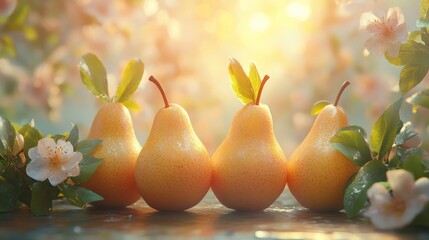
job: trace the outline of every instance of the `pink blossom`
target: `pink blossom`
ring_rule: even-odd
[[[407,32],[407,27],[401,9],[397,7],[389,9],[386,17],[377,17],[374,13],[370,12],[366,12],[361,15],[360,24],[361,29],[368,31],[371,35],[365,43],[365,46],[370,53],[377,55],[381,55],[387,50],[388,54],[393,57],[397,57],[399,53],[399,49],[402,42],[406,40],[408,35]]]

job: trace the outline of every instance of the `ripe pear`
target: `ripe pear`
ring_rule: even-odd
[[[93,151],[92,156],[103,159],[102,163],[88,181],[80,185],[89,189],[102,196],[104,200],[91,203],[96,206],[107,207],[123,207],[132,204],[137,201],[140,197],[134,177],[135,165],[141,146],[136,138],[130,114],[127,108],[119,103],[109,103],[102,106],[97,113],[93,121],[88,137],[88,139],[101,139],[102,143]]]
[[[291,192],[300,204],[309,209],[319,211],[338,211],[343,209],[343,204],[344,192],[348,182],[351,177],[358,172],[359,167],[353,163],[331,145],[329,141],[331,137],[335,135],[338,130],[349,125],[347,116],[342,108],[337,106],[340,96],[349,83],[347,81],[338,93],[335,103],[326,106],[317,117],[309,133],[303,141],[294,152],[288,162],[288,185]]]
[[[135,175],[138,188],[143,198],[149,206],[160,211],[182,211],[191,208],[200,202],[208,191],[210,187],[212,171],[212,166],[209,155],[205,147],[194,131],[189,117],[186,111],[180,106],[176,104],[169,104],[161,85],[152,75],[149,80],[156,84],[160,91],[164,100],[165,106],[159,110],[154,119],[152,128],[145,144],[140,153],[136,164]]]
[[[284,154],[274,135],[272,117],[268,106],[259,103],[260,96],[263,86],[268,79],[267,75],[262,82],[258,95],[257,100],[246,105],[235,115],[230,129],[225,139],[217,149],[212,157],[213,165],[213,173],[212,190],[220,202],[226,207],[240,211],[258,211],[263,210],[271,205],[280,195],[283,191],[287,180],[286,173],[286,159]]]

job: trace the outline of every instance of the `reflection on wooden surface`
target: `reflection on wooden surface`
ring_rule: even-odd
[[[322,213],[312,212],[298,206],[287,189],[280,198],[269,208],[263,212],[249,213],[241,213],[230,210],[222,206],[210,191],[200,204],[186,212],[161,213],[150,208],[141,200],[131,207],[120,209],[102,209],[88,208],[84,210],[76,208],[64,202],[58,202],[52,215],[43,217],[33,217],[28,209],[23,209],[19,212],[0,214],[0,239],[139,239],[143,237],[167,239],[211,238],[222,239],[319,239],[363,239],[367,240],[376,239],[388,240],[393,239],[429,239],[429,230],[421,228],[406,229],[401,231],[389,232],[376,231],[365,218],[348,219],[345,213]]]

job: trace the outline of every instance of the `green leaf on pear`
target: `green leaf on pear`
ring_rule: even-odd
[[[130,61],[129,61],[123,70],[121,80],[118,88],[116,92],[117,103],[118,102],[122,102],[120,103],[127,101],[133,94],[137,89],[141,81],[144,71],[144,66],[143,62],[139,59],[134,59]]]
[[[261,79],[259,73],[255,64],[253,63],[251,63],[250,66],[249,77],[252,87],[254,95],[254,97],[253,101],[256,102],[257,94],[259,90],[261,83]]]
[[[245,104],[252,102],[253,102],[256,97],[256,93],[253,91],[252,84],[247,76],[244,71],[241,65],[235,58],[231,58],[230,63],[228,69],[232,87],[237,97]]]
[[[79,64],[81,79],[86,88],[90,91],[98,98],[105,102],[110,102],[108,90],[107,74],[104,66],[100,60],[94,54],[88,53],[83,56]]]
[[[31,210],[33,214],[34,215],[38,216],[49,215],[52,210],[53,191],[53,187],[46,181],[42,182],[37,182],[33,183],[32,187],[31,204]]]
[[[398,131],[398,127],[401,123],[399,113],[400,109],[403,99],[401,98],[394,103],[388,106],[381,116],[377,120],[372,130],[370,138],[370,142],[372,149],[376,156],[378,160],[383,160],[385,156],[389,153],[397,135]]]
[[[402,70],[400,74],[400,79],[399,84],[400,90],[403,95],[405,95],[413,88],[421,82],[426,75],[429,69],[429,65],[406,65]]]
[[[350,217],[355,217],[361,211],[368,199],[367,194],[367,190],[375,183],[383,181],[386,181],[386,174],[387,168],[381,161],[373,160],[365,164],[359,171],[355,177],[347,187],[345,191],[344,198],[344,208],[349,218]]]
[[[139,111],[141,111],[141,108],[139,104],[135,101],[131,99],[128,100],[124,102],[122,102],[123,105],[130,110],[138,112]]]
[[[331,104],[329,101],[325,100],[319,100],[321,101],[317,101],[313,106],[311,110],[311,114],[313,115],[317,115],[327,106]]]
[[[348,129],[341,129],[329,140],[332,146],[343,154],[350,160],[357,165],[363,167],[368,161],[372,160],[372,158],[369,146],[364,137],[360,132]]]
[[[61,184],[57,186],[59,187],[65,198],[71,203],[77,206],[82,208],[87,206],[91,202],[103,200],[103,198],[99,195],[87,189],[82,187],[69,185],[64,183]]]

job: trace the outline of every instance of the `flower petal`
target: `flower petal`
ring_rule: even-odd
[[[79,163],[83,158],[82,154],[79,152],[75,152],[71,154],[67,159],[63,159],[62,162],[62,170],[65,171],[69,171],[73,168],[79,164]]]
[[[408,199],[413,197],[414,189],[414,179],[413,175],[409,172],[405,170],[401,169],[397,169],[399,170],[391,170],[386,173],[388,181],[392,189],[394,198]]]
[[[32,161],[40,161],[46,162],[50,161],[46,158],[42,157],[39,153],[37,149],[37,147],[32,147],[34,148],[30,148],[28,152],[29,157],[31,160]]]
[[[375,183],[368,189],[367,194],[367,195],[372,206],[377,208],[385,205],[390,203],[391,202],[391,198],[390,194],[386,188],[381,184],[379,183]]]
[[[418,195],[422,195],[427,199],[425,200],[429,201],[429,179],[426,177],[421,177],[423,178],[419,178],[415,183],[415,194]]]
[[[380,24],[380,19],[374,13],[370,12],[366,12],[362,14],[360,18],[360,29],[370,31],[368,32],[379,33],[382,29],[382,24]]]
[[[60,169],[55,169],[49,177],[48,179],[52,186],[56,186],[61,183],[65,181],[63,180],[66,180],[67,176],[67,174],[63,171]]]
[[[56,152],[61,159],[65,159],[70,157],[73,153],[74,152],[72,144],[70,142],[59,139],[57,142],[56,148]]]
[[[39,181],[43,181],[47,179],[50,174],[50,171],[49,162],[43,161],[34,161],[34,160],[27,164],[26,171],[27,175],[32,178]]]
[[[52,138],[48,137],[47,137],[40,139],[38,142],[37,148],[38,152],[42,157],[47,158],[51,158],[54,156],[55,152],[56,143],[55,142]]]
[[[389,8],[387,15],[386,25],[390,30],[394,30],[398,25],[398,11],[400,11],[401,10],[397,7],[393,7],[395,8]]]
[[[80,169],[78,165],[75,166],[66,174],[70,177],[78,176],[80,173]]]
[[[394,34],[391,41],[394,42],[404,42],[408,37],[407,25],[405,23],[401,23],[403,24],[398,25],[396,29],[394,30]]]
[[[387,15],[387,22],[389,26],[392,30],[396,28],[396,26],[405,22],[405,19],[403,14],[401,8],[397,7],[392,7],[394,8],[389,8]]]
[[[376,34],[372,36],[365,42],[365,47],[367,48],[370,53],[377,55],[383,55],[386,50],[388,46],[388,43],[386,39],[380,34]]]
[[[398,57],[400,49],[401,44],[400,42],[396,42],[398,43],[390,44],[388,46],[387,51],[389,55],[389,56],[394,57]]]

